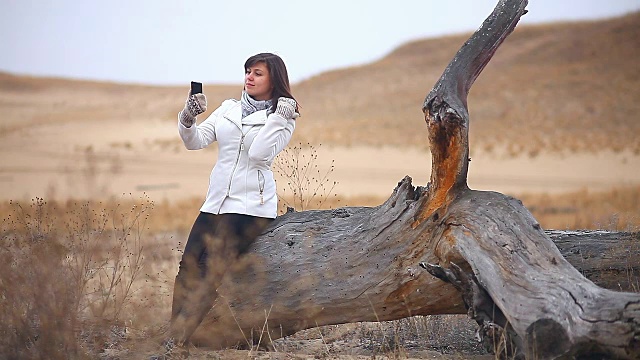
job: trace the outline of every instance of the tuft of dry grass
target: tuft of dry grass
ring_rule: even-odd
[[[94,358],[106,350],[121,346],[128,333],[140,323],[146,323],[144,312],[140,313],[140,302],[144,300],[146,290],[142,285],[146,270],[142,239],[153,203],[144,199],[128,209],[115,205],[108,207],[87,203],[75,203],[55,204],[36,197],[30,204],[11,202],[3,207],[0,245],[0,347],[7,358],[34,359],[75,359]]]
[[[634,186],[617,187],[606,191],[599,192],[583,190],[561,194],[523,194],[517,197],[523,201],[524,206],[528,208],[544,229],[570,229],[574,230],[583,229],[621,231],[640,231],[640,185]]]
[[[336,356],[342,354],[400,359],[407,358],[431,358],[442,354],[464,356],[488,354],[474,338],[475,323],[465,315],[435,315],[433,316],[415,316],[394,321],[368,322],[323,326],[304,330],[285,338],[276,340],[273,347],[279,352],[305,354],[327,357]],[[309,342],[314,345],[308,346]]]

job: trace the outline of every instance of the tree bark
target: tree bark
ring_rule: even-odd
[[[193,337],[197,344],[218,348],[263,343],[315,326],[353,322],[393,320],[416,315],[463,314],[467,312],[463,299],[456,288],[421,271],[421,266],[452,253],[442,231],[416,231],[411,226],[416,210],[427,193],[425,188],[413,188],[410,177],[405,177],[386,202],[376,207],[357,207],[289,213],[279,217],[265,234],[258,239],[250,253],[230,273],[218,291],[220,297],[203,325]],[[640,233],[593,231],[560,231],[550,230],[545,232],[556,244],[564,258],[599,286],[622,291],[638,290],[640,282]],[[506,200],[521,206],[518,201],[507,196]],[[434,227],[442,227],[441,221],[435,221]],[[453,261],[465,263],[459,255]],[[486,193],[492,196],[501,196],[496,193]]]
[[[612,290],[634,292],[640,292],[640,232],[582,231],[568,231],[548,230],[544,231],[556,245],[565,259],[582,274],[597,285]]]
[[[241,344],[263,343],[314,326],[352,322],[392,320],[417,315],[466,313],[478,322],[483,340],[500,356],[510,358],[550,359],[600,355],[629,359],[640,358],[640,294],[613,290],[638,290],[638,234],[616,234],[622,241],[604,233],[544,231],[519,200],[498,193],[469,190],[466,181],[469,163],[467,94],[476,78],[526,11],[527,0],[503,0],[455,56],[426,98],[423,106],[432,156],[431,179],[426,187],[414,187],[409,178],[403,179],[385,203],[373,208],[357,207],[284,214],[257,240],[249,255],[241,259],[218,290],[218,301],[192,339],[198,343],[219,348]]]

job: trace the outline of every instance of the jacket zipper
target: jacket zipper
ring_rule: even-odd
[[[258,177],[258,181],[260,198],[260,204],[263,205],[264,205],[264,200],[263,195],[265,182],[264,175],[263,175],[261,170],[258,170],[257,173]]]
[[[239,159],[241,155],[241,153],[244,149],[244,139],[246,134],[243,133],[241,128],[240,130],[242,135],[241,134],[241,139],[237,157],[232,171],[228,182],[228,186],[227,190],[226,197],[229,197],[233,179],[239,162]]]
[[[237,157],[232,171],[228,182],[228,186],[227,190],[226,197],[229,197],[233,180],[239,161],[242,152],[245,148],[244,141],[246,134],[242,131],[242,127],[238,127],[237,124],[236,125],[239,129],[241,133],[241,139],[240,143]],[[263,195],[264,187],[264,177],[261,171],[258,169],[258,178],[260,193],[260,204],[263,205],[264,203]],[[224,117],[235,124],[235,122],[226,116]]]

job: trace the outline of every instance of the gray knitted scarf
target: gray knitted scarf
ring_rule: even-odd
[[[241,98],[242,114],[242,118],[243,118],[257,111],[268,109],[272,106],[272,100],[267,100],[259,101],[254,99],[245,92],[247,91],[243,91]]]

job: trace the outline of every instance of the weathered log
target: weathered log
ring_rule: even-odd
[[[553,240],[565,259],[582,274],[597,285],[612,290],[634,292],[640,292],[640,232],[628,232],[592,231],[570,231],[548,230],[544,232]]]
[[[365,321],[393,320],[414,315],[464,313],[464,305],[455,288],[429,275],[418,266],[421,261],[436,261],[435,251],[436,243],[430,240],[429,232],[417,232],[411,226],[425,189],[412,187],[410,178],[405,178],[386,202],[378,207],[355,207],[330,210],[317,210],[289,213],[279,217],[266,233],[259,238],[251,251],[218,289],[219,297],[207,320],[194,335],[193,340],[212,347],[221,347],[285,336],[300,330],[320,325]]]
[[[450,268],[451,274],[439,265],[426,265],[432,274],[452,283],[462,291],[470,316],[480,324],[488,344],[514,344],[514,352],[505,354],[508,358],[523,357],[540,359],[598,354],[623,358],[637,358],[640,350],[637,340],[640,333],[640,294],[617,292],[597,287],[563,258],[560,252],[518,200],[495,193],[468,191],[458,197],[448,208],[445,220],[449,239],[455,239],[456,245],[452,250],[456,256],[462,256],[474,271],[456,271]],[[443,278],[442,271],[449,275]]]
[[[390,198],[382,205],[375,207],[357,207],[289,213],[278,218],[267,232],[258,239],[251,252],[231,273],[219,290],[220,298],[194,339],[199,344],[217,348],[265,342],[314,326],[362,321],[394,320],[415,315],[466,314],[463,301],[454,288],[420,271],[420,262],[436,261],[435,249],[440,233],[417,232],[411,226],[426,189],[413,187],[409,177],[400,182]],[[548,231],[566,258],[581,271],[592,276],[599,285],[613,289],[631,290],[640,283],[640,234],[596,231]],[[447,249],[440,240],[438,249]],[[621,253],[623,261],[614,261]]]
[[[546,359],[587,355],[600,355],[631,359],[640,357],[640,293],[614,291],[598,287],[584,275],[604,265],[585,260],[582,244],[566,243],[564,233],[545,232],[519,200],[498,193],[469,190],[466,180],[469,163],[467,94],[473,82],[526,11],[527,0],[502,0],[478,30],[462,47],[426,98],[423,106],[432,156],[431,180],[427,187],[414,188],[408,178],[403,179],[385,204],[371,208],[347,208],[286,214],[278,218],[218,289],[219,298],[204,324],[194,335],[193,341],[215,347],[262,343],[314,326],[349,322],[391,320],[416,315],[460,313],[466,312],[480,324],[480,333],[495,352],[508,357]],[[637,234],[626,234],[630,242],[629,256],[614,264],[636,276],[638,269]],[[612,283],[611,276],[600,276],[595,280],[615,290],[624,286]],[[612,258],[619,245],[603,242],[600,246],[613,245]],[[637,279],[629,277],[628,286],[637,286]],[[581,257],[576,257],[575,249],[580,249]],[[564,256],[558,247],[566,249]],[[550,238],[556,237],[558,246]]]

